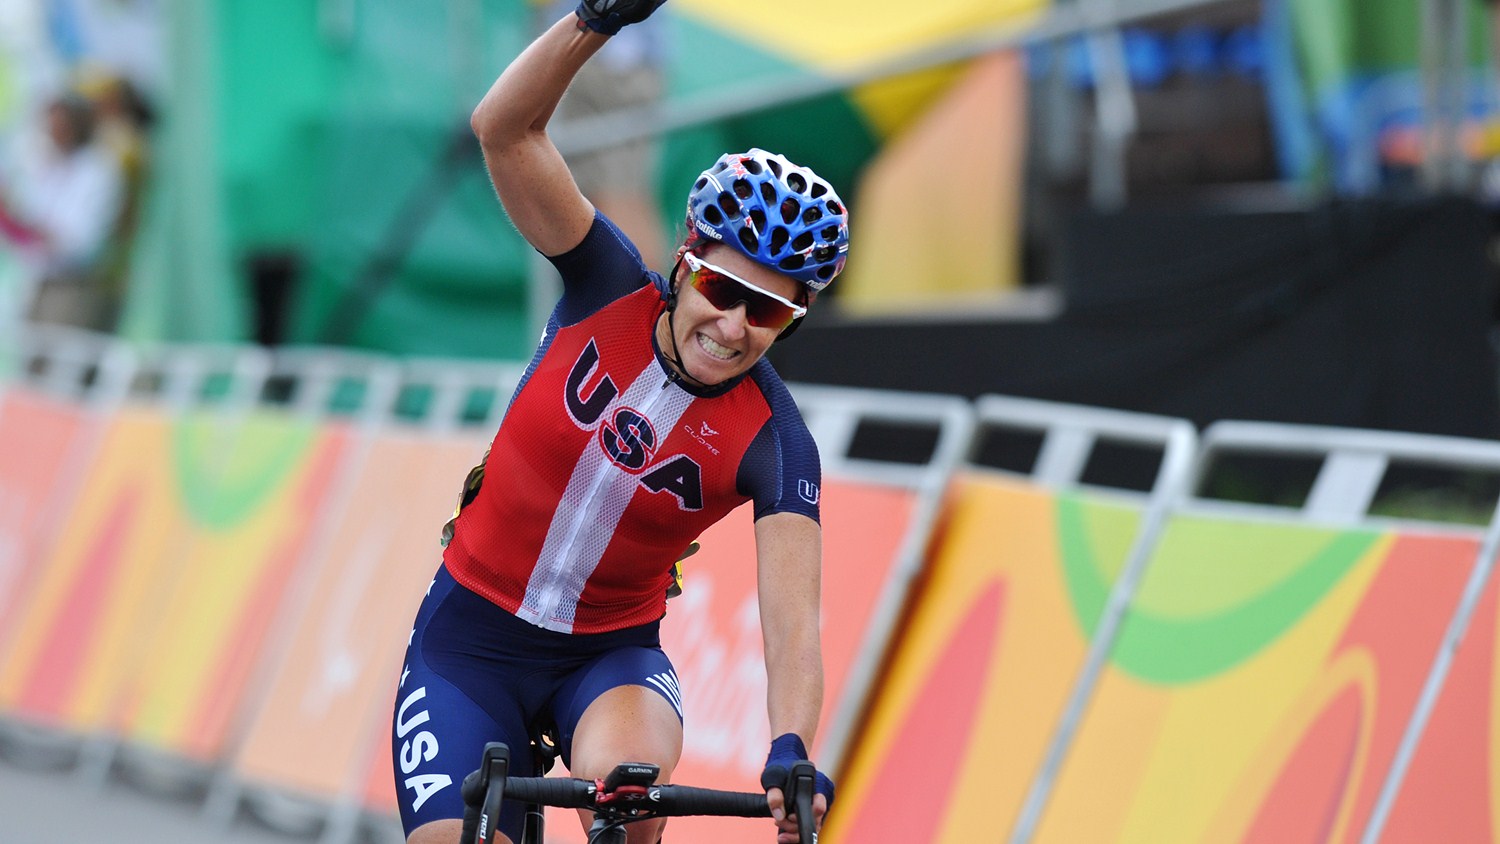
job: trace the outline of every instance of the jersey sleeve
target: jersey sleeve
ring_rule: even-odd
[[[548,258],[561,276],[564,291],[552,316],[561,327],[576,324],[614,301],[648,284],[656,284],[659,290],[663,287],[656,275],[647,268],[637,248],[613,222],[596,210],[595,220],[584,239],[573,250]]]
[[[771,407],[771,415],[751,442],[740,465],[737,483],[739,492],[752,500],[756,520],[775,513],[790,512],[803,514],[817,522],[820,518],[819,502],[821,479],[821,467],[816,445],[788,391],[763,360],[756,368],[756,379]],[[769,378],[763,376],[763,372],[770,372]]]

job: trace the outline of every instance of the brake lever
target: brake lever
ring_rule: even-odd
[[[486,787],[484,800],[481,810],[475,844],[494,844],[498,831],[498,823],[502,806],[505,780],[508,776],[509,762],[509,750],[505,744],[498,742],[490,742],[485,747],[482,758],[481,767]]]
[[[809,760],[801,760],[792,765],[788,779],[788,785],[791,792],[790,797],[797,820],[799,839],[803,844],[816,844],[817,836],[813,814],[812,803],[815,792],[815,766]]]

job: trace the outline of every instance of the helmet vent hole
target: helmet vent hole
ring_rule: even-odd
[[[738,234],[739,239],[744,249],[749,253],[753,254],[757,252],[759,247],[758,238],[747,228],[740,228]]]
[[[791,173],[786,180],[788,185],[794,192],[801,193],[805,193],[807,189],[807,183],[804,177],[800,174],[796,173]]]
[[[815,182],[811,188],[810,194],[814,199],[819,198],[828,192],[828,186],[821,182]]]
[[[830,213],[836,216],[841,215],[844,213],[840,204],[834,200],[829,200],[826,204]]]
[[[839,232],[837,225],[831,225],[825,227],[821,232],[822,238],[829,241],[837,240]]]
[[[776,191],[769,182],[762,182],[760,185],[760,191],[762,199],[767,206],[774,206],[777,200]]]
[[[783,270],[790,271],[796,271],[802,269],[805,263],[805,257],[799,254],[793,254],[782,260],[778,263],[778,267]]]
[[[807,249],[813,245],[813,235],[809,232],[804,231],[794,240],[792,245],[795,250],[802,251]]]
[[[779,178],[782,176],[782,169],[779,162],[774,159],[768,159],[766,163],[771,172]]]
[[[708,183],[708,179],[705,177],[700,177],[700,179],[695,183],[694,187],[694,191],[702,190]]]
[[[750,221],[756,232],[761,232],[766,230],[767,224],[767,219],[763,209],[755,208],[750,211],[748,215]]]
[[[825,263],[833,259],[836,254],[836,249],[831,246],[825,245],[819,247],[813,251],[812,256],[814,261],[818,263]]]
[[[790,239],[788,231],[784,228],[779,226],[772,230],[770,240],[770,250],[773,254],[782,250]]]
[[[753,175],[759,175],[763,172],[763,168],[760,162],[753,158],[748,157],[741,159],[741,163],[746,171]]]
[[[726,192],[720,194],[717,207],[721,210],[728,219],[737,219],[740,215],[739,204]]]
[[[822,280],[826,282],[831,280],[834,275],[834,268],[831,266],[818,267],[815,274]]]
[[[723,217],[718,207],[713,205],[706,205],[702,211],[702,216],[704,220],[712,226],[720,226],[724,222]]]
[[[801,220],[804,225],[809,225],[818,221],[823,216],[821,210],[814,206],[806,209],[803,214]]]
[[[796,220],[800,209],[800,204],[794,199],[789,197],[780,204],[780,212],[783,222],[789,224]]]
[[[748,180],[742,178],[737,180],[733,184],[733,190],[736,196],[741,200],[750,198],[753,194],[753,189]]]

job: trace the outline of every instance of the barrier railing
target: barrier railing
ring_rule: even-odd
[[[138,355],[132,348],[104,335],[61,327],[30,327],[21,331],[16,343],[16,365],[15,384],[57,397],[85,403],[111,403],[123,398],[139,365]]]
[[[1142,534],[1142,512],[1153,496],[1086,479],[1085,468],[1099,443],[1117,440],[1158,450],[1162,490],[1179,478],[1193,449],[1193,432],[1186,422],[1032,401],[987,397],[977,404],[977,426],[944,508],[944,528],[928,554],[921,593],[901,626],[899,641],[862,725],[858,747],[846,769],[841,806],[853,806],[834,817],[827,837],[834,841],[895,840],[978,840],[995,836],[998,824],[1012,821],[1020,810],[1029,782],[1048,756],[1049,736],[1069,701],[1069,690],[1085,676],[1089,639],[1106,604],[1099,600],[1086,620],[1069,607],[1068,543],[1094,538],[1077,521],[1096,518],[1110,523],[1106,554],[1115,573],[1130,555],[1132,537]],[[923,770],[922,794],[910,795],[911,783],[904,783],[901,805],[880,798],[886,778],[913,768]],[[918,817],[902,808],[912,799],[942,808]],[[984,792],[952,793],[965,780]],[[1066,745],[1065,730],[1050,744]]]
[[[873,484],[892,484],[911,489],[914,499],[909,526],[896,547],[891,570],[871,612],[866,638],[850,667],[846,691],[830,709],[829,729],[822,743],[822,762],[833,771],[843,767],[852,731],[891,644],[897,621],[925,562],[926,551],[935,530],[948,482],[969,449],[975,427],[974,411],[969,402],[950,396],[927,396],[797,385],[795,394],[830,474]],[[924,429],[932,433],[932,449],[925,462],[910,464],[871,459],[851,453],[861,421]]]
[[[997,425],[1028,426],[1046,431],[1032,474],[1036,481],[1048,487],[1065,488],[1081,485],[1090,455],[1102,440],[1161,447],[1162,456],[1137,530],[1098,620],[1078,677],[1061,712],[1045,757],[1022,805],[1010,840],[1019,843],[1030,839],[1069,747],[1115,641],[1124,615],[1136,593],[1149,558],[1158,543],[1172,505],[1185,487],[1192,469],[1197,440],[1192,425],[1182,420],[1113,411],[1075,409],[1007,397],[985,396],[979,401],[981,419]]]
[[[79,332],[27,330],[15,339],[16,373],[12,383],[0,382],[0,654],[6,653],[23,595],[27,594],[41,569],[39,559],[66,521],[67,511],[87,480],[86,471],[98,451],[108,419],[125,396],[136,367],[136,357],[128,349],[99,336]]]
[[[254,703],[247,727],[210,802],[213,815],[227,821],[242,802],[270,822],[293,827],[312,815],[324,824],[323,841],[350,841],[367,806],[386,814],[394,806],[388,732],[408,624],[439,560],[438,536],[453,507],[468,469],[478,462],[520,374],[519,367],[466,365],[426,361],[403,364],[396,372],[390,402],[383,405],[345,483],[338,506],[329,511],[300,596],[284,624],[287,646],[270,659],[262,694]],[[416,412],[400,397],[426,391],[427,399]]]
[[[1314,809],[1363,841],[1488,840],[1488,698],[1500,672],[1500,616],[1489,578],[1500,539],[1500,516],[1481,528],[1379,513],[1394,466],[1500,474],[1500,444],[1403,434],[1224,422],[1197,438],[1187,421],[1001,397],[980,400],[794,385],[793,393],[822,452],[827,705],[814,756],[844,779],[828,840],[974,840],[976,818],[1006,817],[1013,841],[1234,839],[1304,830]],[[0,385],[0,725],[12,746],[77,755],[79,773],[98,782],[115,767],[168,789],[212,779],[206,810],[225,823],[244,808],[291,832],[321,826],[325,842],[346,842],[395,805],[388,735],[405,627],[439,559],[438,536],[469,468],[479,461],[521,375],[520,366],[388,358],[315,349],[132,347],[62,330],[21,337],[11,381]],[[726,787],[754,787],[766,732],[751,520],[737,513],[707,533],[662,627],[683,678],[689,735],[679,777]],[[1218,465],[1244,455],[1312,461],[1307,494],[1291,505],[1226,501],[1213,488]],[[942,813],[908,830],[900,807],[873,799],[885,774],[921,762]],[[713,825],[718,840],[758,840],[760,825]],[[1025,465],[996,469],[992,456],[1014,456],[1008,436],[1024,439]],[[1134,473],[1109,470],[1122,447]],[[1344,778],[1331,775],[1333,759],[1354,759]],[[680,822],[678,835],[708,834]]]
[[[1369,511],[1389,471],[1397,465],[1500,472],[1500,444],[1452,438],[1344,429],[1224,421],[1207,428],[1200,477],[1221,453],[1258,453],[1322,457],[1322,462],[1301,511],[1308,520],[1334,524],[1387,523],[1399,529],[1443,529],[1417,520],[1373,517]],[[1487,602],[1484,632],[1495,638],[1494,598],[1486,594],[1500,546],[1500,500],[1475,552],[1460,594],[1393,751],[1373,799],[1366,793],[1357,805],[1369,813],[1350,822],[1351,839],[1362,819],[1361,843],[1375,844],[1392,821],[1413,763],[1470,626],[1482,602]],[[1449,775],[1440,762],[1420,770],[1417,797],[1407,797],[1406,818],[1399,818],[1394,840],[1420,840],[1434,836],[1447,840],[1480,840],[1493,834],[1487,822],[1486,791],[1477,780]],[[1487,733],[1488,721],[1464,717],[1464,708],[1449,706],[1450,717],[1463,722],[1470,737]],[[1494,662],[1470,658],[1471,674],[1495,676]],[[1470,757],[1458,733],[1452,735],[1449,759]],[[1490,765],[1480,760],[1474,769],[1490,773]],[[1458,532],[1473,535],[1472,528]]]
[[[265,371],[261,353],[237,347],[135,349],[136,363],[122,395],[115,380],[84,374],[80,380],[119,400],[102,427],[97,448],[85,448],[75,470],[79,479],[64,531],[58,531],[28,564],[36,568],[24,603],[18,603],[0,664],[0,701],[15,729],[20,725],[85,735],[83,772],[100,779],[114,759],[122,711],[129,704],[144,655],[144,643],[158,617],[167,588],[185,564],[188,512],[165,467],[187,472],[201,490],[210,490],[223,464],[218,450],[247,408]],[[31,364],[49,389],[74,390],[54,377],[58,373],[88,373],[94,342],[52,344],[55,334],[34,346],[40,354]],[[114,360],[116,353],[103,351],[98,360]],[[197,437],[178,436],[190,428]]]
[[[199,779],[233,747],[257,698],[266,661],[288,648],[284,632],[319,551],[322,524],[349,494],[351,481],[377,424],[394,396],[397,369],[389,359],[286,349],[267,361],[262,378],[245,390],[256,404],[235,417],[232,430],[215,446],[223,455],[209,485],[182,484],[188,518],[180,571],[163,589],[165,596],[150,631],[129,706],[122,713],[121,736],[126,742],[126,760],[139,776],[142,768],[162,780],[181,774]],[[265,404],[268,391],[286,395],[285,403]],[[198,762],[199,770],[181,771],[183,761]]]
[[[1452,652],[1458,623],[1474,605],[1480,560],[1494,553],[1480,546],[1478,529],[1373,513],[1371,505],[1396,464],[1496,470],[1500,445],[1414,435],[1243,423],[1220,423],[1207,430],[1190,492],[1181,497],[1153,554],[1035,831],[1034,840],[1180,841],[1285,839],[1318,827],[1337,840],[1370,830],[1383,799],[1403,829],[1386,840],[1491,840],[1483,795],[1446,771],[1455,760],[1468,759],[1470,773],[1489,769],[1454,738],[1484,729],[1469,712],[1482,697],[1472,691],[1445,697],[1456,724],[1440,763],[1429,760],[1403,816],[1393,781],[1402,747],[1415,747],[1424,700],[1435,700],[1443,677],[1432,656]],[[1265,474],[1308,474],[1308,493],[1277,504],[1222,500],[1225,472],[1243,473],[1247,459]],[[1493,671],[1488,647],[1478,650],[1480,676]],[[1494,615],[1493,598],[1479,605],[1487,626]],[[1296,457],[1296,467],[1265,461]]]

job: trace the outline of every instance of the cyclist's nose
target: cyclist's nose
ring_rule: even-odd
[[[741,301],[721,312],[720,325],[726,339],[737,340],[746,335],[748,329],[747,306],[745,302]]]

